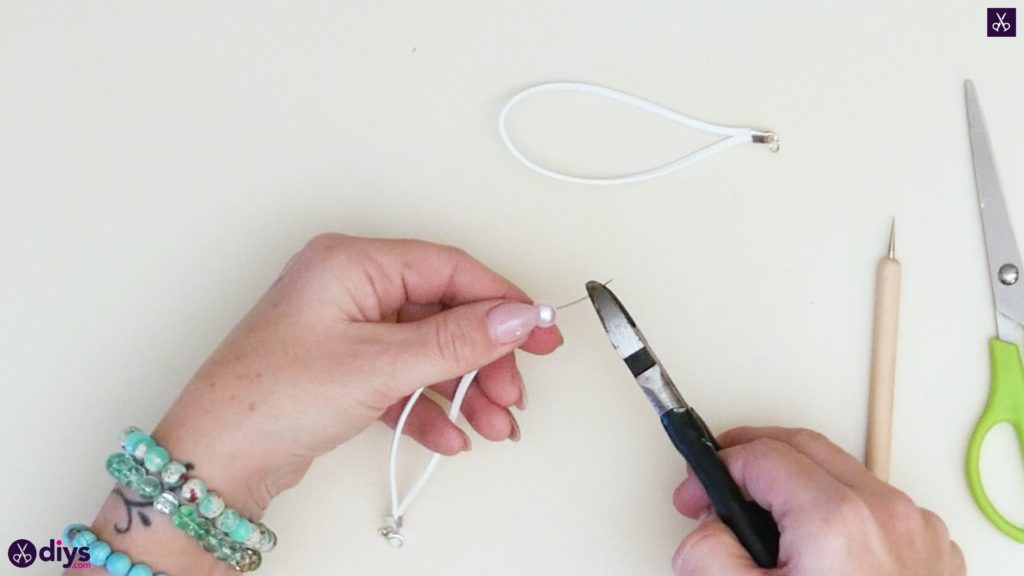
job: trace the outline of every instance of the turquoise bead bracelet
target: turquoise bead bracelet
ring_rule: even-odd
[[[168,576],[163,573],[154,574],[153,570],[145,564],[133,562],[129,556],[123,552],[113,550],[109,544],[97,538],[95,534],[87,526],[80,524],[70,524],[63,532],[63,538],[73,546],[81,548],[87,546],[90,557],[89,562],[93,567],[106,569],[107,573],[113,576]]]
[[[185,532],[219,560],[227,561],[238,571],[249,571],[257,569],[262,561],[262,553],[273,549],[277,541],[276,534],[263,524],[250,521],[226,506],[222,498],[197,478],[188,476],[188,469],[184,464],[170,459],[170,455],[149,436],[137,428],[129,427],[122,434],[123,453],[112,454],[107,460],[106,468],[115,480],[133,490],[143,499],[152,502],[156,510],[171,517],[172,524]]]
[[[124,453],[115,453],[108,458],[106,465],[108,471],[115,480],[136,492],[142,500],[152,501],[157,512],[170,516],[173,525],[183,531],[199,543],[218,560],[228,561],[238,571],[250,571],[258,568],[262,560],[261,552],[233,539],[231,535],[242,536],[234,531],[225,530],[220,519],[226,517],[233,519],[240,518],[236,512],[225,508],[217,519],[216,525],[208,519],[200,516],[192,502],[201,490],[206,496],[205,487],[196,479],[189,479],[182,484],[180,494],[170,490],[163,490],[159,480],[147,474],[132,457]],[[269,535],[264,540],[271,546],[264,546],[269,550],[276,541],[276,536],[264,526],[262,530]],[[249,523],[249,532],[243,535],[247,538],[254,532]]]
[[[144,468],[152,474],[158,474],[163,488],[163,492],[153,498],[161,507],[166,508],[165,513],[172,513],[177,503],[195,504],[201,517],[215,521],[215,527],[223,532],[236,542],[263,553],[268,552],[276,545],[276,534],[261,523],[252,522],[226,506],[222,498],[214,491],[208,490],[204,482],[197,478],[187,478],[188,471],[184,464],[171,460],[167,451],[156,444],[151,437],[135,427],[127,427],[122,434],[122,446],[125,453],[133,457],[137,463],[140,458]],[[147,491],[146,498],[152,493],[150,481],[142,481]],[[172,492],[166,497],[165,492]]]

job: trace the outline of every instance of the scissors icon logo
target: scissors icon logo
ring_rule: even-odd
[[[990,37],[1012,37],[1016,36],[1016,8],[988,8],[987,11],[988,30],[987,35]]]
[[[1011,27],[1010,23],[1009,23],[1004,20],[1006,17],[1006,12],[1000,13],[997,12],[996,14],[998,21],[992,24],[992,28],[997,32],[1001,30],[1005,32],[1009,31]]]
[[[30,566],[36,560],[36,548],[29,540],[19,539],[11,543],[8,550],[9,559],[14,566],[21,568]]]

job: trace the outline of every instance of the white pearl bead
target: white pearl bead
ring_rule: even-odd
[[[552,305],[544,303],[535,303],[535,307],[538,313],[538,322],[537,326],[544,328],[554,326],[556,322],[556,310]]]

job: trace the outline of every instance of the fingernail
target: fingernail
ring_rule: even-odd
[[[711,508],[707,508],[698,518],[696,522],[696,527],[702,526],[711,516],[712,510]]]
[[[517,421],[515,417],[510,413],[509,414],[512,427],[512,431],[509,439],[513,442],[519,442],[521,435],[520,429]]]
[[[498,344],[507,344],[520,340],[537,326],[539,318],[536,308],[527,304],[515,302],[508,302],[495,307],[487,313],[486,320],[489,332],[493,341]]]
[[[520,399],[516,402],[515,406],[521,411],[526,409],[528,402],[528,396],[526,387],[524,382],[520,385],[521,393]]]
[[[472,443],[470,438],[466,432],[460,429],[458,429],[464,440],[464,446],[463,451],[467,452],[472,450]]]

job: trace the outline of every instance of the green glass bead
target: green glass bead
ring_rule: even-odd
[[[156,478],[152,476],[146,475],[135,484],[134,489],[141,498],[148,501],[151,501],[161,494],[162,488],[160,481]]]
[[[163,514],[168,515],[173,514],[179,505],[179,501],[176,495],[172,492],[168,491],[163,491],[154,501],[154,509]]]
[[[240,515],[233,509],[227,507],[215,521],[216,527],[220,530],[226,533],[230,533],[237,525],[241,519]]]
[[[122,443],[123,448],[125,453],[140,461],[149,449],[155,447],[155,442],[150,436],[139,430],[136,430],[126,435]]]
[[[114,477],[122,484],[133,490],[135,490],[138,484],[143,478],[147,476],[145,469],[138,465],[133,463],[131,467],[125,471],[119,476]]]
[[[215,558],[222,561],[226,560],[238,549],[237,545],[228,539],[224,538],[219,544],[219,546],[213,553]]]
[[[211,523],[207,520],[202,518],[198,518],[191,523],[186,529],[187,534],[194,539],[201,541],[208,537],[214,529]]]
[[[197,515],[195,508],[191,505],[185,504],[180,506],[171,514],[172,523],[175,527],[184,530],[193,523]]]
[[[219,548],[221,539],[219,532],[215,531],[211,531],[209,535],[200,542],[205,551],[212,553]]]
[[[160,473],[170,460],[170,456],[166,449],[159,446],[155,446],[147,450],[143,458],[143,462],[145,467],[149,472]]]
[[[178,512],[183,516],[190,520],[194,520],[198,517],[197,512],[194,506],[190,505],[183,505],[185,506],[180,506]]]
[[[173,525],[177,528],[181,530],[185,530],[190,523],[188,519],[178,514],[177,510],[171,514],[171,521]]]
[[[131,457],[123,453],[115,453],[108,457],[105,464],[107,470],[110,475],[116,479],[120,479],[125,472],[133,467],[135,464]]]

